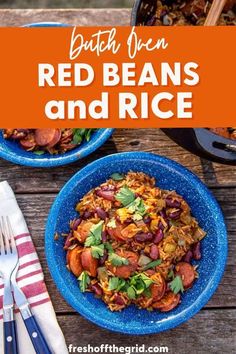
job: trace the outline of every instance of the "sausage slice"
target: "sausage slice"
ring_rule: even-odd
[[[61,130],[59,129],[48,128],[46,129],[36,129],[35,132],[35,140],[37,144],[37,145],[42,146],[52,147],[56,145],[59,141],[61,137]]]
[[[151,285],[150,291],[151,289],[151,294],[153,301],[154,302],[159,301],[164,296],[166,289],[166,283],[162,276],[160,274],[160,276],[157,283],[156,281],[154,284]]]
[[[195,273],[194,269],[192,265],[186,262],[180,262],[176,265],[175,270],[176,268],[176,275],[179,275],[181,278],[183,283],[183,287],[186,289],[191,287],[195,278]]]
[[[20,139],[20,141],[19,141],[21,146],[26,150],[33,150],[35,148],[36,144],[35,137],[33,133],[28,134],[25,138]]]
[[[129,251],[124,251],[126,250],[119,251],[119,249],[116,253],[120,256],[127,259],[129,262],[129,264],[127,265],[117,266],[109,265],[108,268],[115,276],[126,279],[130,277],[132,273],[133,273],[136,271],[138,264],[138,256],[136,253]]]
[[[82,272],[83,271],[81,261],[81,252],[79,252],[81,249],[82,248],[78,246],[71,250],[68,250],[67,255],[67,261],[70,269],[73,274],[77,277],[79,277],[79,276]]]
[[[175,294],[172,292],[168,292],[160,301],[156,302],[151,306],[156,309],[157,309],[162,312],[166,312],[170,311],[176,307],[179,304],[180,300],[180,294]]]
[[[89,272],[92,277],[96,277],[97,273],[98,263],[98,259],[93,258],[92,255],[91,248],[85,248],[81,254],[81,261],[83,269]]]

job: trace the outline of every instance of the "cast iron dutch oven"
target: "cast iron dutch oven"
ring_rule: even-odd
[[[170,138],[183,147],[191,152],[196,154],[201,157],[203,157],[212,161],[236,165],[236,141],[234,140],[228,139],[214,133],[209,130],[204,128],[196,129],[182,129],[162,129]],[[156,10],[157,6],[157,0],[136,0],[133,7],[131,17],[131,25],[134,26],[140,24],[151,24],[150,22]]]

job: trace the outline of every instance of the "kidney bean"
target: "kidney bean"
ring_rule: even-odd
[[[83,219],[80,218],[76,219],[73,223],[72,229],[75,230],[77,230],[78,227],[82,221],[82,220]]]
[[[97,284],[94,284],[90,286],[91,289],[96,295],[101,296],[102,296],[102,294],[103,292],[101,287]]]
[[[106,231],[102,231],[102,241],[103,243],[107,242],[107,232]]]
[[[193,256],[193,254],[191,250],[188,250],[188,251],[185,256],[184,256],[182,260],[185,262],[190,263]]]
[[[114,201],[114,191],[109,190],[105,190],[99,189],[101,190],[96,190],[96,195],[110,201]]]
[[[180,208],[179,210],[172,212],[169,214],[169,218],[175,220],[179,218],[182,212],[182,211]]]
[[[159,250],[158,248],[154,243],[151,247],[150,253],[150,257],[154,260],[157,260],[159,257]]]
[[[96,210],[96,212],[99,218],[105,220],[107,218],[107,214],[104,209],[103,209],[99,207],[97,207]]]
[[[161,229],[163,231],[165,228],[162,222],[160,221],[158,225],[158,229]]]
[[[70,239],[72,238],[72,234],[70,232],[66,238],[64,246],[64,249],[68,249],[71,245],[71,240]]]
[[[194,244],[192,248],[193,258],[196,260],[200,260],[201,258],[201,249],[200,242],[198,242]]]
[[[181,204],[180,202],[171,198],[166,198],[166,204],[168,207],[175,208],[180,208]]]
[[[162,241],[163,237],[164,237],[164,233],[163,233],[162,229],[158,229],[155,235],[154,240],[153,239],[154,244],[157,244]]]
[[[93,216],[93,213],[89,211],[85,211],[81,216],[82,219],[86,220]]]
[[[107,250],[104,250],[104,252],[103,256],[99,258],[99,265],[102,266],[104,265],[108,257],[108,253]]]
[[[143,220],[145,224],[150,224],[151,222],[151,218],[148,216],[146,216],[146,218],[145,216]]]
[[[151,233],[138,233],[135,237],[136,241],[139,242],[151,241],[153,238],[153,234]]]
[[[116,294],[115,299],[114,297],[114,302],[118,305],[125,305],[125,303],[123,299],[120,295]]]

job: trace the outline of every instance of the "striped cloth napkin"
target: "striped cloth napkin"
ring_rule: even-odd
[[[22,213],[18,205],[14,194],[7,181],[0,182],[0,215],[9,215],[12,226],[14,232],[19,256],[19,263],[20,265],[17,277],[18,284],[26,296],[31,306],[34,315],[38,322],[52,352],[55,354],[64,354],[68,353],[67,347],[61,330],[58,324],[52,304],[44,282],[44,277],[41,266],[25,221]],[[19,354],[35,354],[34,349],[29,338],[20,314],[16,308],[16,320],[18,340],[19,350]],[[3,313],[2,309],[3,303],[3,282],[0,278],[0,353],[3,353]]]

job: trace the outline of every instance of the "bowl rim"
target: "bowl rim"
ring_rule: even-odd
[[[111,136],[115,129],[111,128],[107,128],[105,129],[101,128],[96,131],[99,132],[99,135],[95,141],[90,140],[86,146],[80,145],[71,150],[68,155],[64,154],[54,155],[58,157],[52,158],[48,157],[42,158],[37,158],[36,154],[34,158],[29,156],[30,157],[19,155],[13,151],[4,149],[4,145],[0,143],[0,157],[11,162],[21,165],[25,166],[36,167],[54,167],[66,165],[77,161],[87,156],[103,145]],[[78,148],[80,150],[78,153]]]
[[[85,318],[99,326],[112,331],[132,335],[144,335],[158,333],[175,327],[187,321],[203,308],[212,296],[217,288],[223,275],[227,259],[227,232],[222,212],[215,198],[212,194],[199,178],[186,168],[178,163],[168,158],[151,153],[145,152],[126,152],[122,153],[118,153],[106,156],[95,161],[89,164],[75,174],[64,186],[56,198],[51,208],[46,225],[45,238],[45,250],[48,267],[52,277],[59,291],[65,300],[78,312]],[[51,246],[53,231],[53,225],[50,221],[52,216],[55,218],[60,201],[64,199],[69,192],[77,185],[80,178],[95,170],[99,170],[105,164],[112,160],[112,162],[118,161],[122,159],[132,160],[155,161],[161,166],[168,164],[177,174],[181,174],[186,180],[191,180],[202,194],[211,201],[212,210],[213,214],[218,215],[219,225],[219,231],[222,236],[220,240],[221,253],[221,257],[214,270],[214,273],[211,280],[193,304],[189,307],[176,315],[165,320],[145,329],[138,326],[134,327],[125,327],[118,322],[112,323],[101,317],[97,318],[95,314],[90,312],[88,308],[83,307],[69,291],[62,290],[65,283],[56,266],[56,262],[53,256],[53,250]]]

